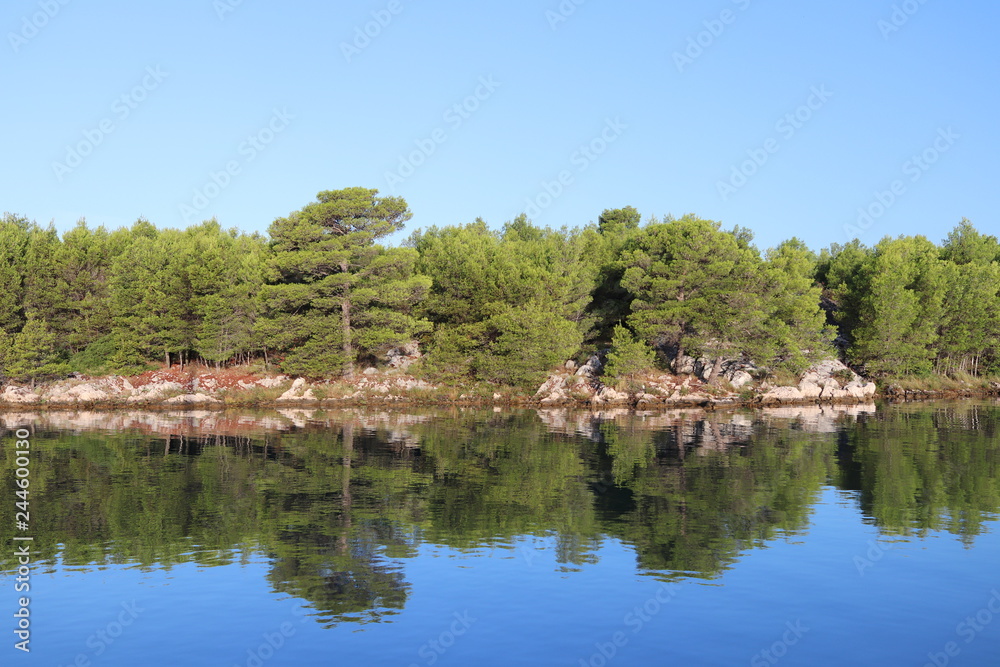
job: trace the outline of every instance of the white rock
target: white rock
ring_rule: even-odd
[[[535,397],[543,396],[547,396],[555,391],[561,390],[566,387],[566,383],[565,378],[559,375],[552,375],[542,384],[536,392]]]
[[[41,396],[32,392],[26,388],[20,387],[13,385],[8,385],[0,396],[0,400],[10,403],[27,404],[40,402]]]
[[[803,398],[819,398],[822,394],[823,388],[814,382],[803,379],[799,384],[798,388]]]
[[[202,404],[221,403],[221,401],[203,393],[196,393],[194,394],[179,395],[163,401],[164,404],[171,405]]]
[[[753,382],[753,377],[745,371],[740,370],[735,372],[730,382],[733,387],[739,389]]]
[[[765,402],[782,402],[787,401],[802,400],[804,397],[802,393],[797,387],[779,386],[767,392],[761,399]]]

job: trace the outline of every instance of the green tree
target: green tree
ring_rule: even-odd
[[[5,354],[5,375],[11,379],[22,382],[31,382],[33,387],[37,381],[55,378],[66,373],[66,367],[57,348],[57,337],[43,321],[29,314],[22,331],[14,335]]]
[[[719,223],[690,216],[647,225],[622,255],[626,268],[621,283],[634,296],[629,324],[643,338],[657,347],[672,348],[678,358],[690,350],[717,359],[708,380],[717,377],[725,357],[748,356],[766,364],[774,355],[774,344],[764,329],[768,315],[764,296],[767,280],[756,250],[735,234],[721,231]]]
[[[814,281],[818,258],[800,239],[793,238],[768,251],[765,266],[770,278],[768,300],[770,312],[765,329],[775,341],[777,356],[786,365],[800,372],[811,361],[831,356],[835,332],[826,325],[826,315],[820,306],[823,289]]]
[[[943,263],[938,258],[938,249],[923,236],[886,238],[875,247],[873,255],[862,271],[863,277],[860,289],[859,325],[854,334],[854,344],[849,354],[855,362],[864,365],[868,372],[880,375],[926,374],[931,371],[943,308]]]
[[[645,342],[634,337],[632,333],[622,326],[616,326],[612,338],[612,346],[607,358],[607,362],[604,369],[604,375],[614,381],[619,387],[626,386],[630,388],[635,384],[637,378],[654,368],[654,352]]]
[[[472,359],[472,368],[479,379],[507,385],[527,387],[535,385],[542,380],[549,369],[574,354],[582,341],[582,335],[573,323],[553,312],[546,304],[530,303],[519,306],[506,306],[484,322],[478,348]]]
[[[26,272],[24,258],[34,224],[25,218],[5,212],[0,222],[0,328],[9,331],[20,330],[24,323],[24,276]]]
[[[428,291],[430,280],[413,272],[418,253],[409,248],[385,249],[375,242],[400,229],[412,215],[402,197],[379,197],[376,189],[357,188],[320,192],[316,201],[273,223],[270,229],[274,254],[272,282],[264,291],[264,302],[274,320],[264,330],[272,346],[286,347],[293,357],[292,367],[310,360],[315,346],[339,340],[339,359],[326,354],[331,371],[338,367],[344,375],[351,378],[358,355],[373,357],[428,330],[429,324],[414,315],[414,307]]]

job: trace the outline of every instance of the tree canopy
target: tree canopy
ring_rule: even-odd
[[[386,242],[413,217],[406,200],[361,187],[319,192],[314,201],[273,222],[267,235],[243,233],[210,220],[183,230],[158,228],[146,219],[114,232],[82,221],[63,234],[11,213],[0,218],[0,379],[29,381],[71,372],[96,373],[142,368],[154,363],[260,364],[311,377],[353,376],[358,365],[383,365],[390,350],[417,341],[426,354],[413,371],[436,381],[476,381],[527,387],[563,361],[611,351],[615,373],[628,379],[652,363],[666,369],[678,355],[713,358],[712,378],[724,359],[746,358],[761,367],[800,370],[814,359],[836,354],[872,376],[940,373],[985,376],[1000,372],[1000,242],[963,219],[939,245],[921,236],[886,238],[870,248],[856,241],[815,252],[795,237],[761,253],[748,230],[689,215],[647,221],[632,207],[605,209],[592,224],[558,230],[537,226],[523,214],[497,227],[482,220],[416,230],[394,247]]]

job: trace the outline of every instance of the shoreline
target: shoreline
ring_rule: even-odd
[[[507,395],[498,397],[470,396],[469,390],[456,396],[439,389],[433,396],[387,395],[375,392],[338,398],[298,397],[281,399],[254,397],[251,391],[229,394],[219,398],[205,394],[179,394],[169,398],[158,397],[136,400],[127,400],[134,397],[115,396],[95,400],[53,401],[8,401],[0,399],[0,414],[34,409],[51,412],[142,410],[160,412],[178,411],[275,410],[285,409],[394,408],[562,409],[597,411],[608,409],[625,409],[639,411],[665,411],[677,409],[723,410],[786,407],[869,405],[875,403],[895,404],[926,401],[1000,398],[1000,388],[971,388],[967,390],[928,389],[880,390],[868,397],[802,398],[769,399],[767,391],[755,390],[753,396],[711,395],[700,394],[687,397],[663,397],[653,401],[640,394],[628,394],[627,398],[596,401],[585,399],[548,400],[526,395]]]

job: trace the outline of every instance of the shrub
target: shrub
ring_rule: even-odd
[[[618,389],[624,388],[633,389],[641,376],[649,372],[654,366],[654,352],[650,346],[635,338],[624,326],[616,326],[613,333],[611,350],[608,355],[604,371],[604,375],[612,381]]]

